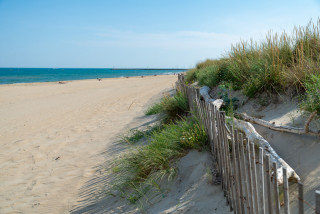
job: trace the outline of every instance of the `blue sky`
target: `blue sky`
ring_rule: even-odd
[[[309,0],[299,1],[243,1],[185,0],[88,0],[53,0],[49,1],[39,0],[0,0],[0,67],[98,67],[181,68],[191,68],[198,62],[210,58],[218,58],[227,53],[231,45],[239,41],[252,38],[259,41],[263,39],[266,33],[271,29],[276,32],[286,30],[290,32],[294,25],[306,25],[310,19],[317,20],[320,15],[320,1]]]

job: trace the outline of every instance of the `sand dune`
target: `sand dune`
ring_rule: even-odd
[[[132,121],[133,118],[143,117],[143,109],[148,101],[166,89],[171,88],[176,80],[176,76],[158,76],[156,77],[111,79],[74,81],[65,84],[51,83],[43,83],[4,85],[0,85],[0,143],[1,147],[0,156],[0,213],[68,213],[77,204],[79,189],[91,178],[95,171],[94,167],[100,164],[107,158],[112,158],[112,154],[108,153],[110,157],[105,157],[105,153],[111,145],[115,138],[124,128],[128,128],[128,124],[142,123],[143,120]]]

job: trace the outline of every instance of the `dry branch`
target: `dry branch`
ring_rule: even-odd
[[[229,119],[231,119],[235,129],[237,129],[245,133],[245,134],[249,139],[249,141],[263,148],[270,156],[271,161],[276,162],[278,167],[277,171],[278,173],[278,183],[281,184],[283,183],[283,167],[287,168],[287,177],[294,181],[299,181],[300,179],[299,177],[293,169],[279,156],[265,139],[258,133],[256,131],[252,124],[248,122],[227,117]],[[218,109],[220,108],[223,102],[223,100],[218,100],[212,99],[210,95],[209,94],[210,88],[206,86],[205,86],[201,88],[200,89],[200,94],[205,101],[211,103],[213,103],[217,108]]]
[[[235,129],[239,129],[240,131],[244,132],[247,137],[248,137],[250,142],[252,142],[256,145],[258,145],[262,147],[266,152],[270,154],[270,157],[271,161],[276,162],[278,166],[277,173],[278,171],[278,182],[280,185],[283,181],[283,167],[287,167],[287,177],[293,181],[299,181],[300,179],[299,177],[293,169],[280,157],[270,145],[255,129],[251,123],[247,122],[241,120],[233,119],[232,123],[233,123]]]
[[[250,122],[266,127],[273,130],[291,133],[300,134],[306,134],[314,136],[320,136],[320,133],[312,130],[309,130],[309,125],[312,119],[315,115],[314,113],[314,116],[313,114],[310,116],[305,126],[306,128],[307,126],[307,130],[302,128],[298,128],[294,127],[277,125],[264,120],[252,117],[244,113],[236,113],[236,117],[237,115],[239,118],[244,120]]]
[[[217,109],[220,109],[221,105],[222,107],[223,101],[222,99],[212,99],[210,95],[209,96],[210,88],[208,86],[204,86],[199,89],[199,92],[201,96],[207,103],[211,103],[217,107]]]

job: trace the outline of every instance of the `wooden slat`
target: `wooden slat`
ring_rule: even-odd
[[[319,214],[320,214],[320,190],[316,190],[315,193],[316,207],[316,212],[314,213]]]
[[[284,200],[284,210],[285,214],[290,214],[289,197],[289,190],[287,174],[287,170],[284,166],[283,171],[283,184]]]
[[[241,214],[241,202],[240,195],[239,178],[239,174],[237,168],[237,164],[238,160],[236,157],[235,137],[235,132],[232,127],[232,129],[231,133],[232,133],[231,139],[232,143],[232,158],[233,168],[234,186],[235,192],[234,197],[236,205],[235,211],[237,214]]]
[[[253,191],[253,196],[254,202],[253,200],[254,206],[254,213],[260,214],[259,213],[259,204],[258,195],[257,176],[256,164],[257,160],[256,162],[255,151],[255,148],[254,143],[251,142],[250,144],[251,162],[252,179]]]
[[[215,109],[215,117],[217,132],[216,131],[217,136],[217,140],[216,144],[217,148],[217,155],[219,171],[219,175],[222,180],[223,173],[222,156],[221,152],[220,139],[220,135],[219,122],[218,111],[219,110]],[[221,186],[223,187],[223,182]]]
[[[276,214],[280,214],[280,210],[279,193],[278,182],[277,182],[278,180],[277,165],[274,161],[273,163],[273,167],[274,177],[273,176],[274,191],[275,207]]]
[[[244,146],[243,137],[242,133],[238,136],[240,136],[240,145],[241,159],[242,173],[242,177],[243,193],[245,194],[243,194],[245,198],[244,202],[248,213],[250,213],[250,208],[249,199],[248,188],[247,169],[244,152]]]
[[[303,183],[299,182],[298,185],[299,192],[298,195],[299,195],[298,198],[299,202],[298,200],[299,206],[299,214],[303,214],[304,212],[304,198],[303,191],[304,193],[303,188]]]
[[[238,131],[236,131],[236,147],[238,164],[239,180],[240,193],[241,201],[241,213],[245,214],[245,204],[244,193],[242,175],[243,174],[241,160],[241,152],[240,145],[241,143],[240,138],[240,134],[239,136]]]
[[[268,201],[267,200],[268,208],[268,213],[271,214],[273,213],[272,205],[273,203],[272,204],[272,199],[271,182],[271,174],[270,159],[270,155],[268,154],[266,154],[265,158],[266,162],[265,167],[266,165],[266,186]]]
[[[219,130],[218,132],[219,136],[218,134],[219,141],[218,141],[220,149],[221,157],[222,175],[222,187],[224,192],[224,196],[226,196],[227,192],[226,192],[227,187],[226,180],[226,168],[225,164],[226,164],[224,152],[223,139],[222,132],[221,115],[219,111],[217,114],[218,130]]]
[[[250,213],[253,214],[254,214],[254,207],[253,190],[252,178],[251,163],[250,147],[250,143],[248,138],[246,138],[246,153],[247,171],[247,179],[249,182],[247,183],[248,189],[248,195],[249,199],[248,199],[250,206]]]
[[[259,171],[260,177],[260,212],[261,214],[265,214],[266,213],[265,200],[265,196],[264,175],[264,152],[262,147],[259,147],[259,164],[260,173]]]
[[[230,206],[230,211],[234,210],[233,209],[233,203],[232,194],[233,196],[232,190],[233,192],[232,183],[231,166],[230,154],[230,150],[227,135],[227,131],[225,125],[226,124],[225,117],[225,112],[221,112],[222,114],[222,121],[223,125],[222,127],[223,131],[224,143],[225,149],[224,147],[226,158],[226,162],[227,170],[226,168],[227,174],[227,194]]]

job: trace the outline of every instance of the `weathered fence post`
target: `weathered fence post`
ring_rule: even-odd
[[[316,214],[320,214],[320,190],[316,190],[315,192],[316,204]]]
[[[270,155],[268,154],[267,153],[265,157],[266,159],[266,185],[267,189],[268,205],[268,213],[271,214],[273,213],[272,205],[272,201],[271,184],[271,174],[270,159]]]
[[[264,182],[264,152],[262,147],[259,147],[259,153],[260,175],[260,208],[261,214],[265,214],[266,213],[265,206],[265,199]]]
[[[303,188],[303,183],[299,182],[298,184],[299,188],[298,187],[299,191],[299,195],[298,197],[299,203],[298,201],[299,205],[299,214],[303,214],[304,212],[304,203]]]
[[[251,161],[251,166],[253,186],[253,190],[254,206],[254,213],[260,214],[259,213],[259,205],[258,194],[257,177],[256,162],[255,151],[255,147],[253,142],[250,143]]]
[[[274,179],[273,178],[274,184],[274,192],[275,202],[275,206],[276,214],[280,214],[280,207],[279,196],[278,179],[277,167],[277,163],[273,162]]]
[[[237,153],[236,160],[237,158],[238,168],[239,178],[238,178],[240,190],[241,208],[241,213],[245,214],[245,208],[244,193],[242,181],[242,175],[243,173],[241,165],[241,152],[240,147],[241,141],[238,139],[240,138],[237,130],[235,130],[236,149],[236,155]]]
[[[232,181],[231,168],[230,151],[227,135],[227,129],[225,125],[226,124],[225,117],[225,112],[221,112],[223,126],[222,127],[223,131],[224,147],[226,158],[226,162],[227,170],[226,168],[227,174],[227,187],[228,191],[227,192],[229,200],[230,206],[230,211],[234,210],[233,209],[233,200],[232,196],[233,194],[233,190],[232,185],[233,185]]]
[[[244,192],[245,199],[244,201],[246,205],[247,210],[250,214],[250,207],[249,200],[248,189],[247,168],[245,162],[244,148],[243,135],[244,134],[240,133],[240,144],[241,158],[242,172],[242,181]]]
[[[290,214],[289,197],[289,190],[288,183],[287,172],[287,168],[284,167],[283,170],[283,184],[284,200],[284,210],[285,214]]]
[[[254,214],[254,203],[253,190],[252,173],[251,162],[250,147],[250,143],[248,138],[246,138],[246,151],[247,173],[247,179],[249,182],[248,184],[247,182],[248,190],[248,197],[249,197],[248,201],[250,205],[250,213]]]
[[[235,158],[237,157],[236,154],[235,140],[235,136],[236,132],[235,132],[232,127],[231,133],[232,133],[231,137],[232,147],[232,151],[233,169],[234,187],[235,189],[234,200],[236,204],[235,211],[238,213],[236,214],[241,214],[241,209],[240,205],[241,201],[240,196],[239,178],[239,174],[237,170],[237,165],[235,164],[239,161]]]

